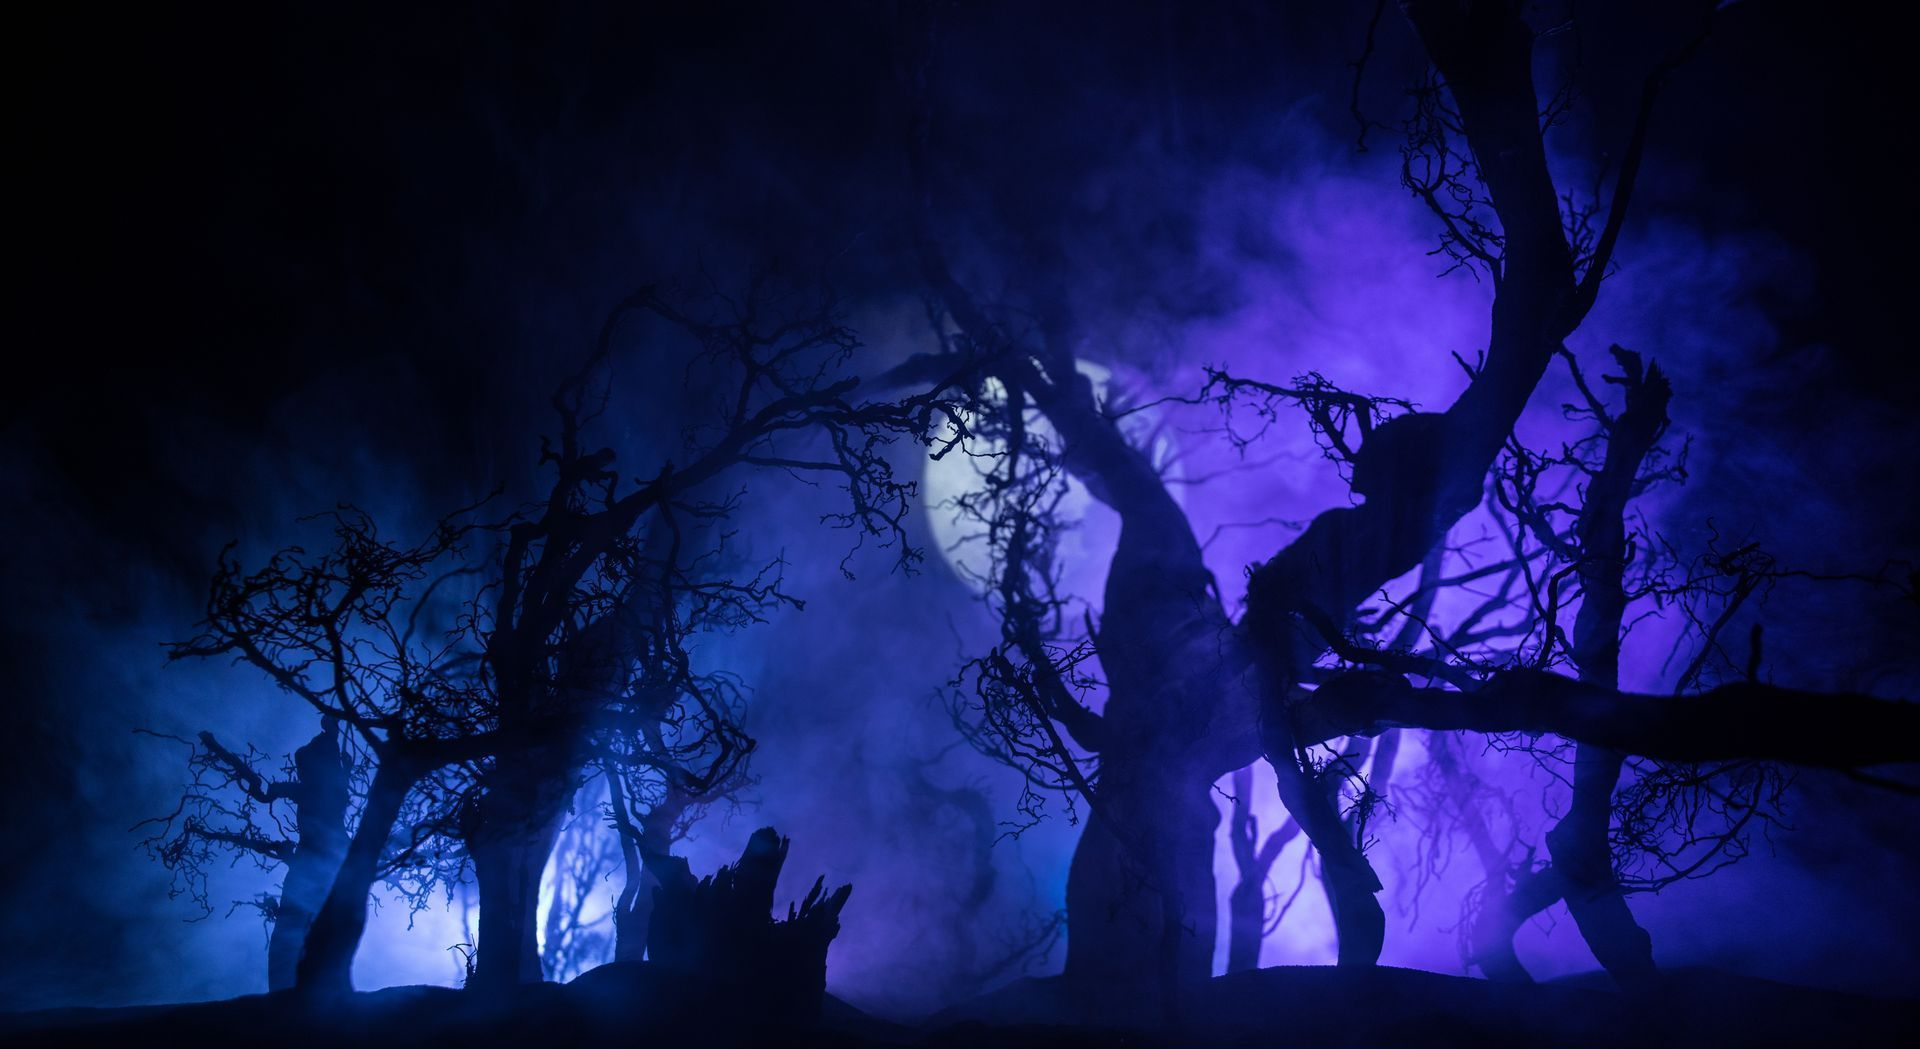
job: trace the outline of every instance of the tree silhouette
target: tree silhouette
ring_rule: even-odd
[[[1742,679],[1682,698],[1625,694],[1617,686],[1624,503],[1665,420],[1665,381],[1622,353],[1629,405],[1617,419],[1602,415],[1606,461],[1596,469],[1571,545],[1575,550],[1550,593],[1535,597],[1548,654],[1562,647],[1556,613],[1585,589],[1570,648],[1577,678],[1534,665],[1493,665],[1357,639],[1351,631],[1361,605],[1430,558],[1457,522],[1479,506],[1532,391],[1594,306],[1620,240],[1661,82],[1700,41],[1687,42],[1652,70],[1601,221],[1555,187],[1542,138],[1562,100],[1542,101],[1533,79],[1535,33],[1515,3],[1408,1],[1402,8],[1436,71],[1415,93],[1402,181],[1440,222],[1443,254],[1493,287],[1487,346],[1462,393],[1441,412],[1412,412],[1405,401],[1338,389],[1313,373],[1285,385],[1216,371],[1195,401],[1278,416],[1278,406],[1297,405],[1358,501],[1320,514],[1293,541],[1250,570],[1245,610],[1236,620],[1224,606],[1187,515],[1131,427],[1134,408],[1101,395],[1077,365],[1087,325],[1074,315],[1059,258],[1044,247],[995,260],[1019,307],[988,307],[953,275],[931,205],[920,212],[919,243],[943,348],[897,367],[890,382],[964,394],[973,410],[967,452],[991,463],[989,478],[954,510],[974,523],[991,552],[986,601],[1001,625],[1001,642],[966,667],[950,704],[965,738],[1028,775],[1027,815],[1049,795],[1090,813],[1069,876],[1069,980],[1122,1000],[1176,1003],[1181,988],[1208,974],[1214,924],[1212,783],[1263,756],[1273,768],[1281,801],[1318,854],[1345,965],[1373,965],[1386,936],[1380,884],[1357,826],[1376,794],[1361,774],[1373,739],[1401,728],[1566,738],[1579,746],[1575,807],[1550,836],[1555,871],[1528,885],[1559,884],[1597,955],[1617,974],[1646,969],[1645,939],[1621,901],[1605,839],[1622,754],[1674,763],[1777,761],[1842,769],[1916,759],[1920,708],[1856,695],[1813,695]],[[1121,519],[1098,619],[1070,615],[1054,553],[1068,476]],[[936,202],[924,60],[910,157],[922,200]]]
[[[458,839],[479,886],[481,919],[473,985],[498,990],[543,977],[536,945],[538,886],[563,816],[593,761],[625,778],[629,806],[647,777],[673,797],[705,797],[733,777],[752,746],[737,726],[737,688],[696,666],[688,639],[761,621],[773,608],[801,604],[783,589],[778,559],[742,573],[725,543],[740,496],[717,485],[750,470],[838,479],[848,500],[826,523],[894,548],[896,564],[910,567],[917,555],[900,531],[913,484],[895,478],[885,451],[898,436],[929,440],[946,408],[931,395],[887,403],[854,401],[857,380],[838,375],[859,342],[829,303],[806,298],[763,275],[738,302],[716,294],[691,307],[648,288],[612,311],[587,362],[552,398],[560,435],[541,454],[552,481],[539,501],[490,521],[480,518],[492,500],[447,516],[419,544],[404,546],[382,538],[369,515],[349,507],[327,514],[334,545],[317,556],[290,546],[249,574],[224,553],[199,636],[173,647],[175,658],[229,656],[263,671],[283,689],[354,733],[374,764],[358,825],[305,943],[296,981],[310,991],[345,992],[371,886],[396,834],[419,841],[425,828]],[[614,470],[615,451],[587,443],[587,431],[613,398],[608,369],[624,319],[648,315],[693,343],[686,365],[688,402],[716,404],[714,417],[689,422],[687,457],[634,475]],[[399,823],[409,804],[421,814],[409,836]]]
[[[1258,967],[1261,941],[1270,928],[1267,916],[1267,879],[1280,853],[1299,833],[1298,824],[1291,820],[1262,837],[1258,819],[1252,812],[1253,776],[1250,768],[1234,771],[1232,778],[1232,805],[1228,831],[1238,879],[1229,897],[1229,940],[1226,971],[1235,972]]]
[[[648,933],[648,955],[661,969],[694,975],[722,1007],[737,1009],[748,1003],[771,1018],[806,1019],[817,1016],[825,986],[826,952],[839,930],[839,917],[852,892],[851,884],[826,892],[823,877],[817,879],[801,903],[789,905],[785,921],[774,918],[774,892],[791,842],[769,827],[754,832],[736,864],[696,881],[685,860],[650,852],[645,855],[657,881],[655,911]]]
[[[285,779],[275,779],[260,771],[257,752],[237,753],[222,745],[211,732],[200,732],[197,743],[167,736],[188,745],[190,781],[174,811],[138,824],[149,831],[142,847],[173,874],[172,895],[189,897],[206,915],[212,912],[207,886],[208,867],[228,851],[249,857],[263,870],[286,868],[279,894],[246,902],[259,909],[268,925],[268,988],[289,988],[309,928],[345,852],[350,798],[350,768],[336,722],[324,717],[321,730],[289,758]]]

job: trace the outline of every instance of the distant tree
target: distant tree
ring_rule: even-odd
[[[967,783],[952,787],[943,786],[932,777],[934,761],[906,760],[896,766],[905,801],[928,832],[957,845],[961,891],[943,897],[927,914],[927,920],[953,932],[942,952],[928,957],[941,974],[941,997],[951,1001],[965,1000],[993,990],[1009,980],[1028,975],[1046,962],[1064,934],[1065,912],[1024,901],[1009,914],[1002,903],[1005,880],[995,863],[995,845],[1009,832],[999,822],[990,796],[983,784]],[[942,826],[948,818],[956,822],[958,835]]]
[[[1629,595],[1625,577],[1633,555],[1627,515],[1630,498],[1661,475],[1646,468],[1667,425],[1671,388],[1657,366],[1643,366],[1639,356],[1616,346],[1612,351],[1624,374],[1612,380],[1626,388],[1626,404],[1616,418],[1592,392],[1586,411],[1598,424],[1603,449],[1598,463],[1591,466],[1570,449],[1564,459],[1588,477],[1572,527],[1562,530],[1541,510],[1532,490],[1539,466],[1522,463],[1512,476],[1519,496],[1510,503],[1544,544],[1550,544],[1575,572],[1582,600],[1566,649],[1580,681],[1617,689],[1621,641]],[[1642,978],[1653,971],[1650,937],[1634,922],[1616,880],[1608,832],[1614,816],[1615,788],[1625,756],[1612,749],[1581,742],[1575,746],[1571,807],[1546,838],[1556,860],[1551,866],[1526,873],[1508,896],[1492,901],[1488,925],[1517,927],[1521,912],[1537,912],[1552,894],[1564,898],[1588,944],[1608,971],[1624,981]],[[1490,942],[1480,964],[1500,975],[1516,975],[1508,930],[1504,950]],[[1558,638],[1550,634],[1545,642],[1550,650]]]
[[[745,770],[738,768],[704,786],[684,781],[647,784],[644,776],[613,774],[608,777],[611,796],[606,810],[622,857],[623,883],[612,912],[616,929],[613,960],[638,960],[644,958],[659,881],[654,870],[646,866],[644,856],[671,857],[676,846],[711,804],[731,800],[745,785]]]
[[[605,785],[597,777],[581,788],[556,840],[542,896],[548,901],[541,919],[540,954],[546,980],[564,982],[597,965],[615,959],[615,940],[620,927],[617,912],[612,906],[600,907],[598,903],[610,903],[609,892],[613,877],[622,871],[623,854],[620,839],[606,824]]]
[[[189,746],[190,783],[173,812],[140,823],[150,833],[141,843],[149,855],[172,871],[172,895],[189,897],[206,915],[212,911],[207,884],[209,867],[225,855],[250,859],[263,870],[285,869],[279,893],[248,901],[259,909],[268,926],[268,988],[290,988],[306,934],[346,851],[351,766],[335,720],[323,717],[321,731],[293,753],[282,779],[261,771],[258,752],[237,753],[222,745],[211,732],[201,732],[196,743],[167,736]]]

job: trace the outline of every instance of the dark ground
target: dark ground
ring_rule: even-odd
[[[445,987],[403,987],[356,995],[350,1003],[305,1003],[285,993],[187,1005],[108,1009],[73,1009],[9,1015],[0,1020],[0,1040],[21,1045],[351,1046],[368,1049],[384,1046],[606,1045],[628,1040],[705,1045],[976,1046],[1212,1046],[1527,1045],[1609,1046],[1910,1045],[1920,1032],[1920,1000],[1886,999],[1795,987],[1704,970],[1669,971],[1655,985],[1631,994],[1603,988],[1600,978],[1521,987],[1407,969],[1272,968],[1215,978],[1176,1025],[1125,1022],[1124,1003],[1073,1001],[1056,979],[1027,980],[932,1017],[918,1028],[887,1023],[829,996],[816,1023],[768,1022],[749,995],[715,995],[638,962],[600,967],[570,984],[532,986],[515,1002],[480,1001]]]

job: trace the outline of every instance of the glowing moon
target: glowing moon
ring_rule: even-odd
[[[949,567],[976,592],[981,591],[987,565],[985,542],[976,522],[964,521],[956,509],[958,497],[982,490],[996,460],[990,454],[1004,451],[1004,442],[980,441],[970,456],[957,449],[938,461],[929,457],[924,467],[921,490],[933,540]],[[1063,571],[1063,588],[1096,607],[1105,579],[1107,564],[1118,538],[1118,516],[1092,497],[1082,482],[1070,476],[1059,510],[1064,520],[1079,522],[1059,535],[1057,557]],[[1130,413],[1122,424],[1123,431],[1136,446],[1145,446],[1152,461],[1171,480],[1177,471],[1174,442],[1161,428],[1162,415],[1152,408]],[[1138,384],[1118,377],[1112,368],[1081,359],[1076,369],[1091,381],[1099,404],[1132,403]],[[1028,412],[1028,431],[1051,441],[1054,429],[1038,411]],[[989,380],[987,397],[1000,400],[1005,396],[997,381]],[[1180,500],[1180,487],[1169,488]]]

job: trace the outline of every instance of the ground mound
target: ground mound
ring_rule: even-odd
[[[939,1014],[914,1027],[886,1023],[828,995],[816,1020],[776,1020],[737,987],[715,988],[644,963],[623,963],[595,969],[572,983],[531,986],[509,1001],[440,988],[406,986],[320,1003],[285,992],[191,1005],[40,1012],[0,1017],[0,1040],[23,1045],[349,1046],[359,1049],[393,1046],[594,1046],[676,1038],[698,1045],[975,1046],[1212,1046],[1531,1045],[1604,1046],[1659,1044],[1685,1047],[1832,1044],[1859,1046],[1914,1044],[1920,1032],[1920,1001],[1876,998],[1791,986],[1706,971],[1669,971],[1649,986],[1631,993],[1571,983],[1521,986],[1394,968],[1281,967],[1219,977],[1197,991],[1176,1021],[1127,1014],[1127,1005],[1075,990],[1058,978],[1026,980]]]

